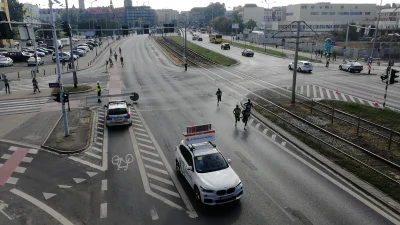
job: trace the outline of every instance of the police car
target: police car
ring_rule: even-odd
[[[126,101],[120,100],[122,101],[111,101],[104,107],[107,107],[106,118],[106,125],[107,127],[111,126],[128,125],[132,125],[131,115],[129,105]]]
[[[187,133],[184,134],[184,140],[177,146],[175,151],[176,161],[176,170],[181,173],[193,189],[196,199],[202,203],[209,205],[214,205],[228,203],[240,199],[243,194],[243,185],[239,177],[229,164],[231,163],[231,159],[225,159],[214,143],[215,139],[215,130],[211,129],[211,124],[207,124],[205,125],[187,127]]]

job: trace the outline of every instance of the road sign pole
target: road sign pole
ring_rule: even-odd
[[[65,108],[65,104],[63,100],[64,100],[62,80],[60,66],[60,61],[58,51],[57,35],[56,34],[55,25],[53,15],[53,11],[52,4],[53,4],[51,0],[49,0],[50,15],[51,13],[50,19],[52,27],[53,40],[54,44],[53,43],[55,50],[56,62],[58,78],[58,82],[60,85],[60,98],[63,103],[62,104],[62,109],[64,128],[65,136],[69,136],[69,131],[67,113]]]
[[[77,88],[78,81],[77,78],[77,74],[75,65],[74,60],[73,48],[72,43],[72,30],[71,32],[71,36],[69,36],[70,47],[71,57],[71,63],[73,70],[73,76],[74,88]],[[66,8],[67,20],[68,24],[70,24],[70,20],[68,8],[68,0],[65,0]],[[97,51],[97,48],[96,49]]]
[[[382,107],[384,110],[386,101],[388,87],[389,81],[386,81],[385,93],[384,96],[383,107]],[[388,75],[390,76],[390,74]],[[390,77],[389,78],[390,81]]]
[[[300,25],[301,21],[297,21],[297,30],[296,41],[295,56],[294,60],[293,75],[292,91],[292,95],[291,102],[294,106],[295,103],[295,99],[296,85],[296,81],[298,58],[298,51],[299,43]]]

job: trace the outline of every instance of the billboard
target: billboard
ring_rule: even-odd
[[[239,29],[239,24],[237,23],[232,23],[232,29]]]

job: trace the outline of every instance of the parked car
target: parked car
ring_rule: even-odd
[[[9,53],[8,51],[6,55],[5,53],[5,56],[10,58],[15,62],[26,62],[31,56],[32,58],[32,54],[28,53],[29,52],[15,51],[9,51]]]
[[[36,50],[40,52],[45,53],[45,55],[47,55],[51,53],[45,49],[41,48],[37,48]]]
[[[78,57],[83,57],[85,54],[85,52],[81,50],[73,50],[73,54],[76,55],[80,56]]]
[[[39,47],[47,47],[47,44],[46,44],[42,43],[44,44],[39,44]]]
[[[72,49],[75,50],[81,50],[85,51],[85,53],[89,52],[90,50],[90,48],[85,46],[79,46]]]
[[[347,70],[349,72],[356,72],[360,73],[363,69],[363,65],[357,62],[358,61],[345,60],[344,62],[339,65],[339,70]]]
[[[297,66],[297,71],[302,72],[309,72],[311,73],[313,69],[313,65],[310,62],[306,61],[298,61]],[[292,62],[288,65],[288,69],[291,70],[294,68],[294,62]]]
[[[230,50],[230,44],[228,43],[222,43],[221,45],[221,49],[224,50]]]
[[[246,49],[242,51],[242,56],[251,57],[255,56],[254,55],[254,52],[253,51],[249,49]]]
[[[85,44],[92,45],[94,47],[98,46],[98,44],[94,42],[88,42]]]
[[[198,40],[199,41],[203,41],[202,37],[198,37],[197,41]]]
[[[71,60],[71,56],[70,53],[66,52],[59,52],[58,55],[59,53],[59,57],[60,61],[69,61]],[[56,59],[56,55],[57,54],[53,53],[52,58],[52,59],[55,63]],[[72,56],[74,57],[74,61],[77,60],[78,57],[76,55]]]
[[[48,54],[52,54],[54,51],[54,50],[47,48],[44,49],[50,53]]]
[[[78,48],[80,46],[82,46],[90,48],[91,51],[93,48],[91,45],[85,44],[78,44]]]
[[[27,62],[28,66],[35,66],[36,64],[35,57],[32,57],[28,59]],[[37,57],[37,64],[39,65],[43,65],[44,63],[44,62],[41,57]]]
[[[192,40],[197,40],[197,38],[198,37],[194,36],[193,35]]]
[[[34,50],[30,50],[26,52],[36,55],[35,54],[35,53],[40,57],[44,57],[46,54],[42,52],[37,51],[35,52]]]
[[[0,58],[0,67],[8,67],[13,65],[13,60],[11,58],[7,57],[3,57],[5,56],[1,57]]]

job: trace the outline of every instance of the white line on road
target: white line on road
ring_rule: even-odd
[[[103,143],[100,142],[96,142],[97,145],[103,146]]]
[[[36,149],[29,149],[28,153],[33,154],[37,154],[38,150]],[[16,151],[19,147],[13,146],[11,146],[8,150],[12,151]]]
[[[89,152],[86,152],[84,153],[92,157],[99,159],[103,158],[102,157],[93,153]]]
[[[91,149],[97,151],[98,152],[102,152],[102,150],[96,147],[92,147]]]
[[[105,129],[104,131],[103,150],[103,160],[102,165],[103,171],[107,171],[108,167],[108,129]]]
[[[313,91],[313,98],[317,98],[316,87],[315,85],[312,85]]]
[[[141,123],[141,121],[136,119],[132,119],[133,122]]]
[[[303,90],[304,86],[302,84],[300,87],[300,94],[303,94],[304,88]]]
[[[97,135],[97,139],[103,140],[103,138],[98,136]]]
[[[343,99],[343,101],[348,101],[346,97],[343,93],[340,93]]]
[[[140,133],[136,133],[136,135],[144,136],[145,137],[150,137],[146,134]]]
[[[103,180],[102,181],[101,190],[104,191],[108,190],[107,189],[107,179]]]
[[[6,183],[15,185],[18,181],[19,179],[20,178],[10,177],[9,177],[6,182]]]
[[[158,176],[148,173],[147,172],[147,176],[150,178],[157,180],[161,182],[163,182],[170,185],[174,186],[173,182],[172,181]]]
[[[150,140],[137,137],[136,138],[137,140],[145,142],[152,144],[152,142]]]
[[[104,130],[104,128],[100,126],[96,128],[99,128],[97,129]]]
[[[285,140],[284,142],[283,140],[281,143],[282,146],[285,146],[286,144]]]
[[[100,213],[100,218],[107,218],[107,203],[103,203],[101,204]]]
[[[263,132],[266,136],[266,133],[267,135],[268,129],[264,129]]]
[[[140,153],[141,152],[145,154],[151,155],[157,157],[159,157],[159,155],[155,153],[145,150],[140,149]]]
[[[63,225],[73,225],[73,223],[69,221],[69,220],[59,213],[53,209],[42,202],[27,194],[21,191],[14,188],[15,189],[11,189],[10,192],[30,202],[38,207],[50,215],[55,219],[61,223]]]
[[[271,137],[274,141],[276,137],[276,136],[274,133]]]
[[[326,91],[327,97],[328,99],[332,99],[330,94],[330,90],[329,89],[325,89]]]
[[[307,97],[310,97],[310,85],[307,85],[307,90],[306,88],[307,92],[305,93],[307,93]]]
[[[134,123],[133,126],[137,126],[142,127],[144,126],[141,124]],[[142,133],[138,133],[136,134],[140,134]]]
[[[139,143],[137,144],[140,146],[154,150],[155,150],[155,147],[143,144]]]
[[[172,191],[157,185],[150,183],[150,187],[151,187],[157,190],[167,194],[171,195],[175,197],[180,198],[180,195],[176,192]]]
[[[155,163],[160,165],[164,165],[163,164],[161,161],[156,160],[143,156],[142,155],[142,159]]]
[[[319,86],[320,99],[321,98],[325,98],[324,95],[322,87]]]
[[[146,132],[146,130],[140,128],[134,127],[133,128],[133,129],[144,132]]]
[[[156,210],[153,206],[153,209],[150,210],[150,215],[151,213],[152,220],[158,220],[159,218]]]
[[[257,123],[256,127],[255,125],[255,129],[258,129],[260,127],[260,123]]]
[[[107,169],[108,168],[104,168],[104,163],[103,165],[103,167],[93,164],[89,162],[73,156],[72,156],[68,157],[68,158],[76,162],[79,162],[80,163],[88,166],[102,171],[106,171]],[[104,152],[106,151],[103,151],[103,162],[104,162]]]
[[[162,173],[166,175],[168,175],[168,172],[165,170],[160,169],[149,165],[144,164],[144,167],[152,170],[158,172]]]

